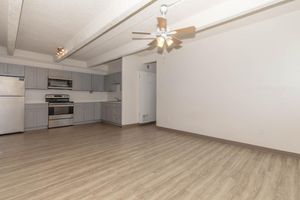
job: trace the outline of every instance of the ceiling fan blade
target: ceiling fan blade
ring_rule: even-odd
[[[176,46],[175,45],[174,49],[179,49],[183,47],[180,45]]]
[[[169,54],[174,48],[175,47],[167,47],[166,49]]]
[[[159,47],[158,46],[157,51],[159,54],[163,54],[165,46],[165,44],[162,48]]]
[[[178,45],[182,44],[182,41],[175,37],[172,37],[172,41],[173,40],[175,46],[179,46]]]
[[[166,18],[162,17],[158,17],[157,19],[158,23],[158,26],[160,30],[166,30],[167,28],[167,22]]]
[[[174,37],[171,37],[172,42],[169,46],[167,41],[167,46],[166,51],[167,49],[168,53],[172,51],[174,48],[177,49],[177,47],[181,46],[182,42],[182,41],[177,38],[173,36]]]
[[[132,38],[132,40],[152,40],[156,38],[154,38]]]
[[[148,46],[153,47],[154,46],[155,48],[157,44],[157,40],[155,38],[153,41],[148,44]]]
[[[151,33],[147,32],[132,32],[132,34],[136,34],[147,35],[151,35]]]
[[[196,31],[196,27],[192,26],[190,27],[188,27],[180,29],[175,30],[176,33],[174,35],[175,37],[180,38],[188,38],[195,37]]]

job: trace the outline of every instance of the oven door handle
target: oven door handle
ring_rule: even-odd
[[[49,105],[49,108],[64,107],[74,107],[74,105]]]

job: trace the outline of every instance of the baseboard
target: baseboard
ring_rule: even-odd
[[[168,128],[157,126],[156,127],[158,128],[166,131],[179,133],[193,136],[194,137],[216,141],[222,143],[239,146],[255,150],[278,154],[295,157],[299,159],[300,158],[300,154],[292,152],[285,151],[271,148],[260,146],[246,143],[229,140],[215,137],[200,134],[184,131]]]
[[[105,124],[112,125],[119,127],[122,127],[122,125],[108,121],[102,120],[101,122]]]
[[[30,128],[26,128],[24,132],[31,131],[39,130],[48,129],[48,126],[44,126],[46,127],[38,127]]]
[[[130,128],[139,126],[141,124],[136,123],[134,124],[132,124],[122,125],[122,128]]]
[[[92,121],[87,121],[79,122],[75,122],[73,123],[74,127],[76,125],[81,125],[95,123],[101,122],[101,120],[94,120]]]

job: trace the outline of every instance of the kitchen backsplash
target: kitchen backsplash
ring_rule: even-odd
[[[71,98],[71,101],[78,102],[94,102],[107,101],[108,99],[108,93],[106,92],[95,92],[91,93],[87,91],[79,91],[59,90],[31,90],[27,89],[25,93],[25,103],[40,103],[45,102],[45,95],[48,94],[69,94]]]

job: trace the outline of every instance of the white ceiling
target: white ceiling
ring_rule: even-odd
[[[84,48],[73,55],[71,57],[75,59],[83,60],[87,61],[95,57],[118,47],[119,46],[132,42],[133,35],[131,33],[134,31],[140,31],[153,32],[156,28],[157,20],[156,22],[156,17],[160,15],[159,9],[161,4],[175,2],[177,1],[172,0],[170,1],[159,1],[136,15],[111,31]],[[175,5],[169,9],[167,16],[170,27],[176,22],[193,15],[221,2],[224,2],[224,0],[186,0],[183,2]],[[145,41],[145,48],[149,42],[150,41]],[[192,25],[194,24],[186,24],[186,26]]]
[[[53,55],[57,47],[62,45],[71,37],[86,26],[96,16],[104,9],[106,8],[110,1],[104,0],[46,0],[24,0],[21,17],[17,41],[16,45],[18,49],[26,50]]]
[[[24,50],[53,56],[57,47],[63,46],[67,43],[79,33],[85,30],[99,18],[103,14],[110,13],[111,9],[114,9],[114,5],[124,4],[124,0],[47,0],[23,0],[23,4],[16,45],[16,49]],[[118,48],[123,47],[122,54],[128,54],[133,53],[132,45],[137,44],[146,48],[149,41],[133,41],[131,31],[144,31],[151,32],[156,29],[156,17],[160,15],[159,10],[160,5],[178,2],[170,8],[167,15],[169,27],[174,29],[201,23],[202,18],[198,19],[201,13],[205,13],[206,20],[218,17],[214,14],[208,15],[212,9],[227,3],[227,7],[232,8],[238,4],[229,4],[232,2],[238,2],[242,4],[247,1],[249,5],[253,2],[277,2],[273,0],[190,0],[155,0],[152,4],[145,9],[138,12],[133,16],[73,54],[69,58],[86,62],[87,64],[92,63],[100,56],[106,59],[116,59],[113,54]],[[8,0],[0,0],[0,46],[6,46],[7,34],[7,30]],[[218,10],[217,14],[223,15],[233,10]],[[148,0],[127,0],[128,4],[134,2],[140,2]],[[299,6],[299,0],[295,0],[294,4]],[[106,56],[109,52],[111,56]]]

